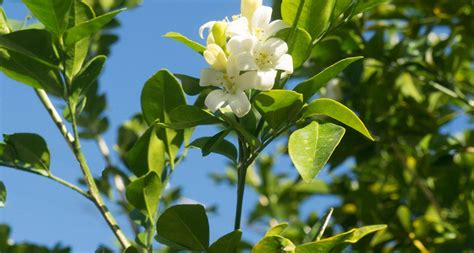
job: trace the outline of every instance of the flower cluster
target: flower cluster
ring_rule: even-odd
[[[285,41],[274,37],[278,31],[288,27],[282,20],[271,21],[272,7],[263,6],[261,0],[242,0],[241,15],[234,16],[232,21],[227,20],[221,21],[212,21],[201,26],[199,33],[203,40],[205,30],[209,31],[207,38],[207,45],[203,55],[210,67],[201,71],[200,86],[215,86],[220,88],[210,92],[206,98],[205,104],[212,113],[223,107],[228,106],[236,116],[243,117],[250,111],[251,105],[245,91],[253,89],[260,90],[269,90],[273,88],[278,71],[288,74],[293,73],[293,63],[291,55],[287,53],[288,47]]]

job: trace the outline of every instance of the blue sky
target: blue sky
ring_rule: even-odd
[[[146,0],[140,7],[121,13],[119,17],[122,25],[117,31],[120,37],[119,42],[114,45],[101,80],[101,89],[107,93],[108,103],[107,114],[110,120],[110,127],[105,137],[109,144],[115,143],[117,129],[119,125],[140,110],[139,96],[144,82],[159,69],[166,68],[173,72],[198,76],[201,68],[206,66],[202,57],[179,43],[162,37],[167,31],[178,31],[198,41],[198,27],[209,20],[216,20],[239,12],[240,1],[204,0]],[[52,246],[57,242],[74,247],[72,252],[92,252],[101,244],[114,246],[114,237],[93,204],[69,189],[41,177],[5,168],[0,168],[0,178],[6,185],[8,192],[7,207],[0,210],[0,223],[6,223],[12,226],[12,237],[17,241],[28,241]],[[11,80],[0,73],[0,133],[30,132],[40,134],[46,139],[50,149],[52,160],[51,168],[54,174],[73,182],[82,175],[72,155],[31,88]],[[211,240],[231,231],[233,226],[235,199],[235,188],[215,185],[208,177],[209,172],[225,171],[225,160],[219,156],[211,155],[202,159],[199,151],[191,151],[186,161],[175,171],[171,184],[175,186],[182,186],[186,197],[206,205],[219,204],[219,214],[210,216]],[[86,141],[82,144],[87,158],[95,176],[99,175],[104,166],[104,162],[95,143]],[[19,0],[5,0],[3,7],[10,18],[23,19],[28,12]],[[321,210],[332,204],[336,203],[334,199],[320,198],[317,209]],[[256,201],[256,197],[247,190],[244,212]],[[244,235],[256,241],[258,235],[253,228],[244,227]],[[286,158],[279,163],[280,170],[293,170],[290,163]],[[211,134],[212,128],[196,130],[195,137]],[[128,234],[130,231],[123,217],[119,215],[118,220]],[[308,210],[316,209],[313,204]],[[118,159],[114,156],[114,161],[118,163]]]

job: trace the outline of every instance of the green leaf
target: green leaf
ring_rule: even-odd
[[[241,230],[236,230],[225,235],[220,238],[211,245],[208,251],[208,253],[235,253],[238,246],[241,240],[242,234]]]
[[[289,50],[288,51],[291,55],[293,59],[293,68],[295,69],[299,67],[307,60],[311,53],[312,45],[312,39],[310,34],[306,31],[300,28],[296,29],[292,37],[291,41],[288,41],[289,36],[292,28],[287,28],[279,31],[275,36],[281,39],[287,41]]]
[[[12,30],[8,22],[8,19],[3,8],[1,6],[0,9],[0,35],[6,34],[12,32]]]
[[[315,100],[306,106],[303,110],[303,117],[306,118],[321,115],[325,115],[339,121],[344,124],[352,128],[362,134],[368,138],[373,141],[374,139],[371,135],[367,129],[364,124],[355,113],[348,108],[342,104],[334,100],[326,98],[321,98]]]
[[[93,58],[87,64],[78,74],[72,81],[71,91],[71,95],[74,99],[78,99],[86,94],[87,91],[91,86],[97,79],[101,72],[107,57],[101,55]]]
[[[200,94],[207,87],[203,87],[199,85],[199,80],[200,79],[189,76],[181,74],[175,74],[175,76],[179,79],[180,79],[182,87],[184,91],[187,95],[194,96]]]
[[[21,54],[27,57],[35,60],[52,68],[58,68],[59,64],[59,59],[56,54],[53,48],[53,44],[51,36],[47,31],[43,30],[31,29],[27,29],[9,33],[4,35],[0,36],[0,48],[4,48],[11,51]]]
[[[293,132],[289,137],[288,148],[289,155],[297,170],[305,182],[312,182],[315,176],[321,171],[345,133],[345,129],[337,125],[330,123],[320,124],[313,121],[308,125]]]
[[[352,63],[364,57],[359,56],[357,57],[352,57],[341,60],[325,69],[313,77],[298,84],[293,90],[299,93],[303,94],[303,101],[307,101],[321,89],[329,81],[336,76]]]
[[[223,116],[225,118],[225,122],[233,129],[241,135],[248,143],[253,149],[255,149],[262,145],[259,139],[255,136],[246,130],[240,123],[236,121],[233,113],[224,113]]]
[[[4,206],[6,205],[7,193],[6,188],[3,182],[1,180],[0,183],[0,208],[6,207]]]
[[[305,236],[303,240],[303,243],[305,243],[313,241],[319,241],[323,235],[329,223],[331,217],[334,210],[333,208],[330,208],[328,212],[315,223],[311,229]]]
[[[352,16],[362,13],[366,11],[379,5],[384,4],[391,2],[391,0],[359,0],[356,5],[355,8],[354,13],[353,11]]]
[[[170,123],[169,116],[170,112],[177,107],[182,105],[186,105],[186,99],[181,86],[176,78],[167,70],[160,70],[147,80],[142,90],[141,97],[141,106],[143,115],[146,122],[151,126],[155,121],[163,123]],[[184,132],[166,128],[159,131],[159,138],[164,141],[169,158],[172,167],[174,167],[174,160],[180,147],[184,140]]]
[[[72,46],[75,43],[86,37],[87,37],[95,33],[108,23],[118,14],[125,9],[119,9],[94,18],[82,23],[67,30],[65,34],[64,41],[66,47]]]
[[[66,75],[71,79],[79,72],[89,51],[90,37],[86,37],[76,42],[73,46],[66,49],[65,61]],[[73,15],[70,16],[68,27],[69,28],[76,26],[94,18],[95,14],[93,10],[89,5],[84,2],[80,1],[74,1],[71,11]]]
[[[255,105],[257,109],[268,124],[268,125],[274,129],[278,129],[282,124],[286,123],[290,123],[296,119],[301,108],[303,104],[302,95],[297,93],[293,91],[285,90],[271,90],[269,91],[262,92],[255,97]]]
[[[179,33],[175,32],[169,32],[163,36],[166,38],[170,38],[182,43],[183,44],[187,46],[193,50],[201,54],[207,49],[202,45],[201,44],[190,39]]]
[[[378,231],[387,227],[386,225],[374,225],[370,226],[366,226],[361,228],[356,228],[344,233],[328,238],[322,240],[301,245],[297,246],[295,253],[303,253],[326,252],[332,252],[332,250],[336,248],[341,250],[351,244],[355,243],[368,234]]]
[[[189,147],[194,148],[198,148],[202,150],[203,156],[207,156],[209,153],[213,153],[220,154],[228,158],[232,161],[237,161],[237,150],[235,146],[230,142],[224,139],[217,140],[220,136],[223,131],[212,137],[202,137],[195,140],[189,144]]]
[[[36,0],[22,0],[27,7],[36,18],[49,30],[57,35],[62,34],[65,30],[67,26],[68,22],[68,16],[73,0],[44,0],[40,1]]]
[[[123,250],[123,253],[139,253],[138,249],[134,246],[129,246],[127,249]]]
[[[125,160],[127,165],[134,174],[138,177],[144,176],[146,174],[151,171],[156,172],[160,176],[162,172],[165,164],[165,149],[163,141],[158,138],[156,132],[156,128],[152,126],[138,139],[134,145],[126,155]]]
[[[287,24],[292,25],[296,21],[298,12],[298,8],[300,4],[304,2],[301,13],[297,22],[297,27],[301,28],[309,32],[313,39],[314,40],[318,39],[329,27],[332,14],[335,4],[336,0],[305,0],[307,1],[299,0],[283,0],[281,8],[282,12],[282,18]]]
[[[295,246],[289,239],[279,236],[266,236],[256,244],[252,250],[252,253],[294,253]]]
[[[180,129],[191,128],[200,125],[206,125],[222,123],[219,119],[212,114],[196,106],[190,105],[181,105],[172,110],[169,115],[170,123],[166,124],[158,124],[168,128],[176,129]]]
[[[145,176],[137,178],[130,183],[126,188],[126,197],[129,202],[135,207],[145,213],[149,216],[151,220],[154,220],[157,213],[158,206],[164,186],[161,182],[159,175],[153,171],[149,171]]]
[[[174,248],[195,251],[206,251],[209,247],[209,224],[205,209],[202,205],[176,205],[167,209],[159,218],[156,225],[157,227],[157,241]]]
[[[281,234],[288,226],[288,224],[289,223],[285,222],[272,227],[266,232],[265,237],[273,236],[277,236]]]
[[[9,148],[10,146],[13,157],[11,158],[14,165],[27,169],[29,169],[34,171],[45,176],[49,176],[50,159],[50,155],[48,147],[46,143],[42,137],[38,135],[29,133],[18,133],[10,135],[4,135],[4,140]]]

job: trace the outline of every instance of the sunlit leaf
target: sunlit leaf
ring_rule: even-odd
[[[34,16],[49,30],[58,35],[62,34],[66,28],[68,21],[68,16],[73,0],[44,0],[40,1],[36,0],[22,0]]]
[[[158,174],[154,171],[150,171],[144,176],[136,179],[131,182],[126,188],[126,196],[128,201],[134,206],[145,213],[153,220],[156,214],[158,208],[158,204],[164,187]]]
[[[210,253],[234,253],[238,246],[241,240],[242,234],[241,230],[236,230],[225,235],[220,238],[211,245],[208,251]]]
[[[255,97],[255,105],[257,109],[261,113],[263,117],[270,127],[276,129],[285,123],[290,123],[295,120],[303,104],[302,99],[302,95],[297,93],[293,91],[283,90],[273,90],[262,92]]]
[[[168,33],[164,35],[164,37],[173,39],[182,43],[190,48],[195,51],[201,54],[205,51],[206,48],[202,45],[197,42],[193,41],[181,34],[176,32],[168,32]]]

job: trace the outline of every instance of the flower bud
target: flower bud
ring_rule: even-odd
[[[212,66],[213,69],[221,71],[225,71],[226,70],[227,62],[227,57],[225,53],[221,47],[216,44],[208,44],[206,49],[203,54],[204,57],[208,64]]]
[[[261,6],[262,6],[262,0],[242,0],[241,3],[241,14],[245,17],[246,17],[249,23],[249,26],[252,22],[252,18],[255,11],[255,10]]]
[[[225,48],[226,44],[226,37],[227,23],[225,22],[219,21],[215,23],[212,28],[212,36],[215,43],[216,44],[221,47],[224,48]]]

